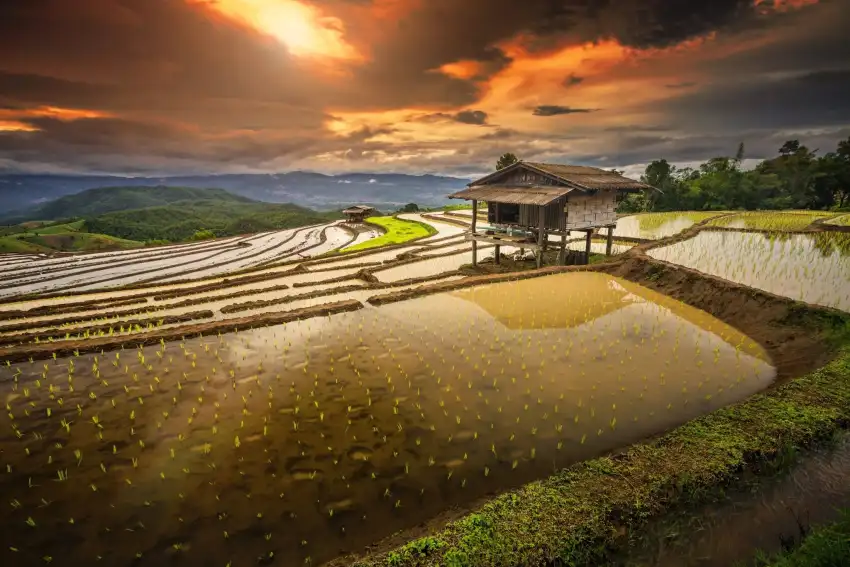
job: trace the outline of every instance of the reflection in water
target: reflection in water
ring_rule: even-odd
[[[723,214],[722,212],[681,212],[647,213],[627,216],[618,219],[614,234],[615,236],[649,239],[655,240],[674,235],[706,219]]]
[[[643,549],[630,551],[629,557],[619,562],[630,567],[644,566],[681,567],[725,567],[751,558],[757,549],[770,553],[780,552],[782,538],[799,537],[799,522],[804,526],[838,520],[838,508],[850,507],[850,437],[845,436],[836,449],[808,455],[787,474],[777,478],[764,480],[756,493],[749,491],[729,494],[722,503],[709,505],[675,517],[662,520],[641,531],[640,537],[645,543]]]
[[[552,470],[634,442],[763,389],[776,375],[763,350],[739,332],[702,312],[634,284],[602,274],[575,273],[502,283],[279,326],[144,348],[2,368],[2,395],[9,409],[0,419],[0,449],[8,472],[0,477],[0,490],[14,504],[1,525],[4,543],[17,549],[12,565],[41,565],[46,554],[55,565],[147,565],[158,566],[178,555],[189,565],[268,562],[290,565],[326,560],[342,550],[354,550],[457,505],[551,474]]]
[[[732,281],[794,299],[850,311],[850,234],[825,232],[806,234],[774,234],[702,231],[694,238],[649,251],[652,257],[691,268]]]

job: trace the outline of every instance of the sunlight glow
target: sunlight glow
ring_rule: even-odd
[[[291,54],[302,57],[319,57],[344,60],[353,60],[362,59],[359,54],[344,38],[344,27],[341,21],[337,18],[322,15],[317,8],[292,0],[216,0],[202,3],[226,17],[241,23],[270,36],[285,44]]]

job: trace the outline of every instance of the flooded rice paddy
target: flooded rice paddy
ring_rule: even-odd
[[[818,211],[801,211],[749,211],[711,220],[708,224],[722,227],[744,229],[773,230],[781,231],[801,230],[810,226],[816,220],[831,216],[833,213]]]
[[[233,334],[0,368],[0,392],[6,405],[0,430],[0,486],[11,504],[2,518],[0,554],[4,565],[162,565],[180,559],[191,565],[303,564],[320,562],[490,494],[550,474],[553,469],[629,444],[759,391],[769,385],[776,374],[763,350],[744,335],[707,314],[625,280],[586,271],[476,287],[348,313]]]
[[[722,215],[722,212],[685,212],[646,213],[627,216],[619,218],[614,232],[615,236],[656,240],[674,235],[692,226],[697,223],[715,216]]]
[[[801,301],[850,311],[850,234],[831,232],[801,234],[721,232],[703,231],[693,238],[667,246],[650,250],[649,255],[657,259],[674,263],[735,282]]]

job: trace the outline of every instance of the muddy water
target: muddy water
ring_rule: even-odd
[[[721,212],[673,212],[669,213],[653,213],[633,215],[618,219],[614,234],[616,236],[649,239],[655,240],[674,235],[705,219],[722,214]]]
[[[43,565],[47,555],[54,565],[162,565],[178,556],[188,565],[255,564],[260,559],[285,566],[322,561],[481,497],[550,474],[552,470],[641,439],[765,388],[776,375],[763,351],[743,335],[706,314],[631,283],[596,273],[574,273],[492,285],[253,331],[132,350],[0,368],[0,395],[9,406],[0,418],[0,489],[12,506],[0,519],[2,565]]]
[[[794,299],[850,311],[850,233],[774,234],[702,231],[694,238],[649,251],[651,257],[685,266],[696,270]]]
[[[432,276],[459,269],[462,265],[472,263],[471,247],[468,251],[446,255],[437,255],[434,250],[434,256],[426,259],[392,268],[381,270],[373,272],[379,281],[388,283],[413,278]],[[479,251],[479,258],[483,259],[489,253],[492,257],[493,249],[487,249]]]
[[[722,501],[655,523],[639,534],[644,543],[640,548],[631,550],[626,558],[619,558],[618,563],[632,567],[643,566],[680,567],[723,567],[752,560],[756,549],[769,553],[781,552],[783,539],[799,539],[801,528],[805,531],[813,525],[830,522],[838,518],[837,509],[850,506],[850,436],[845,435],[835,448],[805,455],[788,473],[776,478],[763,480],[754,490],[733,492]]]

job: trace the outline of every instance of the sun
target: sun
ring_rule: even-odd
[[[344,39],[344,26],[339,19],[321,14],[317,8],[294,0],[213,0],[203,4],[226,17],[249,26],[258,31],[273,37],[285,44],[289,52],[297,56],[352,60],[360,58],[359,53]]]

